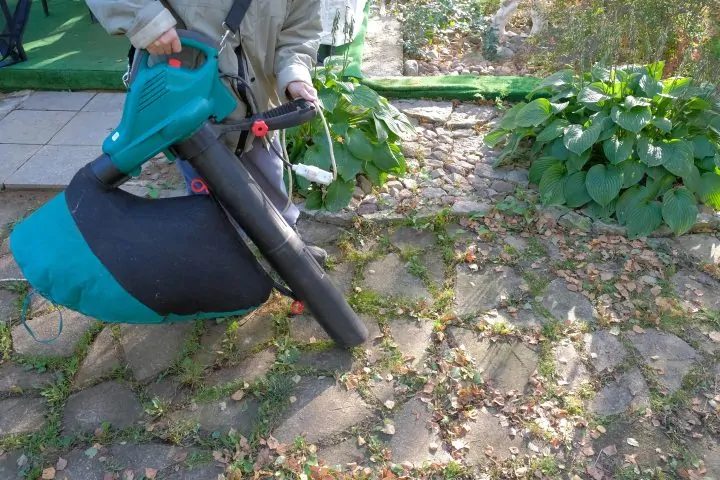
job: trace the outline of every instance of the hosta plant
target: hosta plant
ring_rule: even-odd
[[[665,223],[678,235],[687,232],[695,223],[701,202],[720,210],[720,106],[711,86],[695,84],[689,77],[662,78],[663,62],[643,66],[605,67],[598,64],[589,72],[578,75],[571,70],[561,71],[543,80],[538,88],[528,96],[527,101],[515,105],[506,112],[496,128],[484,138],[489,146],[505,145],[497,163],[524,157],[532,160],[529,172],[530,182],[538,186],[541,202],[546,205],[564,205],[570,208],[583,208],[588,215],[603,219],[615,218],[618,223],[627,227],[628,235],[633,238],[649,235]]]
[[[294,177],[298,193],[306,198],[306,204],[309,209],[325,209],[331,211],[339,211],[350,203],[356,184],[356,177],[361,174],[368,178],[373,185],[380,186],[385,183],[388,175],[402,175],[406,170],[406,162],[399,145],[400,137],[415,130],[408,118],[372,89],[360,84],[357,80],[343,78],[343,58],[329,58],[314,74],[314,85],[317,89],[324,115],[329,127],[337,170],[337,179],[328,187],[312,184],[302,177]],[[303,163],[332,171],[330,147],[321,117],[317,116],[314,120],[288,131],[287,144],[291,163]]]

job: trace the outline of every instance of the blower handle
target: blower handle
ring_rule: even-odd
[[[217,59],[220,46],[219,42],[211,37],[202,33],[194,31],[181,29],[176,29],[182,47],[190,47],[200,51],[208,57]],[[156,63],[166,63],[173,67],[180,68],[181,64],[179,59],[182,54],[160,55],[155,56],[150,54],[146,49],[139,50],[139,56],[133,63],[129,78],[130,85],[140,69],[149,68],[148,62],[151,58],[156,60]]]
[[[221,134],[239,131],[251,131],[257,137],[263,137],[270,131],[286,129],[306,123],[314,119],[317,114],[317,107],[313,103],[303,99],[298,99],[282,105],[274,109],[256,114],[248,118],[235,122],[230,122],[220,125],[214,126],[214,130]]]

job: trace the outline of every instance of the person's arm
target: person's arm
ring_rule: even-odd
[[[309,100],[308,96],[315,98],[316,94],[312,86],[312,80],[310,72],[315,63],[323,29],[321,13],[322,0],[288,0],[288,13],[282,30],[277,40],[275,56],[275,71],[278,93],[281,99],[289,100],[296,96],[301,96]],[[293,91],[288,92],[288,86]]]
[[[135,48],[152,50],[153,44],[167,33],[169,37],[173,37],[174,29],[177,22],[171,13],[163,5],[160,1],[152,0],[85,0],[88,6],[98,21],[110,35],[125,35]],[[170,38],[169,43],[173,49],[174,38]],[[175,46],[179,49],[179,40]]]

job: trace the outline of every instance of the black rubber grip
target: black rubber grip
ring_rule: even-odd
[[[252,117],[252,122],[264,120],[270,130],[284,129],[303,124],[313,119],[316,115],[316,108],[314,104],[303,99],[299,99],[282,105],[274,109],[262,113]]]

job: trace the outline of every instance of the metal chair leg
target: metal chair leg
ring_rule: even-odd
[[[42,0],[42,5],[44,13],[46,17],[49,16],[49,9],[48,5],[47,0]]]

